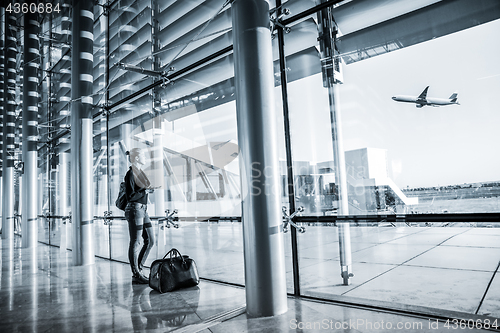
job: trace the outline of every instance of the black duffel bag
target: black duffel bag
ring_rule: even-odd
[[[195,261],[186,255],[182,255],[177,249],[173,248],[161,259],[153,261],[151,265],[149,280],[149,286],[153,289],[161,293],[169,292],[177,289],[195,286],[199,284],[199,277]]]

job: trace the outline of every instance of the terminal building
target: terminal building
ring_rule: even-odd
[[[38,3],[2,2],[0,26],[0,188],[1,222],[0,331],[39,331],[286,332],[404,330],[443,332],[458,327],[481,331],[500,331],[500,158],[494,154],[500,120],[496,98],[500,85],[499,0],[96,0],[50,0]],[[132,284],[129,261],[129,223],[115,202],[130,163],[126,153],[137,147],[145,153],[144,171],[155,189],[146,202],[155,240],[144,271],[173,248],[195,260],[200,277],[198,286],[161,294],[144,284]],[[423,106],[421,91],[428,85],[428,96],[458,98],[460,105]],[[418,103],[400,103],[390,98],[398,94],[414,94]]]

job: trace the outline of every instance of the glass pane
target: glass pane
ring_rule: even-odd
[[[41,242],[48,244],[49,244],[49,224],[48,220],[44,218],[40,218],[38,223],[38,241]]]
[[[108,210],[108,206],[111,205],[110,194],[108,183],[108,160],[109,154],[107,144],[107,118],[102,114],[101,117],[94,120],[93,137],[94,156],[93,157],[93,208],[94,216],[103,217]],[[106,68],[108,59],[106,53],[106,41],[108,29],[108,21],[103,6],[94,6],[94,49],[93,53],[94,65],[93,76],[94,80],[93,89],[93,101],[94,105],[104,105],[106,101],[107,86],[106,85]],[[101,218],[96,218],[94,221],[94,247],[95,255],[107,258],[111,258],[110,249],[110,232],[108,224]]]
[[[130,237],[129,234],[128,223],[123,216],[123,219],[114,219],[110,227],[110,239],[109,239],[111,246],[111,259],[125,262],[129,262],[128,257],[128,250]]]
[[[93,136],[94,151],[93,186],[93,200],[94,198],[93,208],[94,216],[103,217],[108,209],[108,197],[110,193],[108,189],[107,164],[107,155],[106,117],[102,116],[100,121],[95,122],[94,131],[96,126],[99,126],[98,133],[101,133]],[[108,258],[110,257],[109,248],[109,227],[102,218],[94,219],[94,227],[95,237],[94,241],[95,249],[95,254],[102,257]],[[115,202],[109,200],[110,205]]]
[[[244,283],[242,238],[240,222],[209,222],[210,218],[229,219],[241,216],[241,207],[235,100],[234,93],[234,81],[230,78],[233,72],[232,57],[228,56],[216,61],[176,80],[175,84],[166,86],[159,93],[161,97],[162,126],[161,137],[164,152],[165,184],[167,190],[165,194],[166,208],[178,210],[179,228],[167,228],[165,224],[159,225],[159,253],[166,253],[170,248],[174,247],[196,259],[200,276],[240,284]]]
[[[338,206],[337,187],[335,183],[335,169],[332,139],[332,123],[330,117],[330,106],[329,89],[324,86],[324,79],[321,67],[317,28],[314,20],[309,19],[294,26],[290,33],[285,35],[286,68],[291,139],[296,205],[304,208],[303,215],[330,215],[336,212]]]
[[[107,18],[103,13],[103,6],[94,6],[94,24],[93,31],[94,35],[93,56],[93,105],[102,105],[105,101],[106,82],[105,81],[105,68],[107,64],[106,49],[107,27]]]
[[[291,214],[290,209],[290,201],[288,187],[288,169],[285,142],[285,125],[282,92],[279,60],[278,56],[279,52],[277,41],[277,37],[273,41],[274,70],[275,84],[275,106],[277,130],[278,150],[278,155],[281,179],[281,199],[282,207],[286,212],[287,216]],[[283,233],[285,259],[286,281],[288,293],[294,293],[293,265],[292,252],[291,233]],[[292,152],[292,159],[293,157],[293,150]]]
[[[179,222],[179,229],[172,227],[168,228],[161,226],[160,231],[159,243],[165,243],[165,251],[159,251],[159,257],[162,257],[170,248],[175,247],[183,254],[188,255],[196,261],[200,277],[244,285],[243,245],[241,223],[225,221],[216,222],[200,221],[202,222],[183,221],[182,218]]]
[[[159,3],[159,27],[157,36],[161,43],[160,48],[156,53],[160,60],[163,69],[169,70],[171,66],[177,71],[190,65],[203,58],[232,44],[231,24],[232,24],[228,3],[224,0],[207,0],[209,1],[189,2],[176,1],[169,3]]]
[[[332,121],[332,108],[330,95],[334,88],[325,83],[326,78],[322,66],[317,26],[314,20],[308,19],[294,26],[290,32],[285,35],[285,43],[287,90],[290,119],[290,136],[292,148],[295,200],[296,208],[303,207],[304,211],[300,215],[311,216],[323,216],[336,215],[339,207],[339,188],[337,176],[343,170],[337,170],[334,152]],[[299,263],[299,277],[301,292],[308,295],[315,295],[310,290],[322,290],[322,286],[342,283],[339,256],[339,238],[336,226],[333,228],[326,225],[322,227],[312,227],[305,225],[305,233],[297,232]],[[289,234],[285,234],[287,247],[291,249]],[[342,214],[349,214],[347,210]]]
[[[350,171],[348,176],[355,184],[351,190],[352,203],[362,212],[389,211],[420,213],[479,213],[499,211],[499,174],[500,158],[491,152],[491,143],[498,141],[499,135],[495,128],[499,121],[496,111],[497,107],[492,94],[500,85],[497,74],[500,70],[498,63],[492,55],[499,46],[499,42],[484,43],[479,36],[487,36],[500,26],[498,20],[433,40],[345,66],[345,83],[340,87],[341,105],[344,116],[344,129],[347,163]],[[450,101],[454,91],[459,91],[458,98],[460,105],[446,105],[439,107],[423,106],[413,103],[401,103],[391,99],[399,95],[418,96],[428,85],[427,96],[429,102],[436,98]],[[457,43],[464,38],[473,42],[467,52],[461,51]],[[456,68],[464,69],[458,74]]]
[[[40,114],[39,125],[39,149],[38,153],[40,166],[39,183],[39,208],[41,213],[52,218],[40,218],[39,231],[39,237],[53,245],[71,249],[71,223],[66,219],[61,218],[61,216],[68,216],[71,208],[69,157],[63,164],[61,156],[69,154],[69,141],[71,86],[71,52],[70,48],[71,36],[71,7],[62,6],[60,14],[50,19],[43,20],[40,37],[41,49],[41,66],[43,70],[39,78],[42,90],[39,110]]]
[[[150,113],[152,106],[150,95],[142,95],[134,101],[124,105],[120,108],[112,112],[109,118],[109,138],[108,136],[110,150],[108,155],[110,167],[109,195],[111,199],[109,206],[111,211],[111,215],[119,218],[112,220],[109,232],[111,252],[111,258],[117,260],[128,262],[128,256],[129,234],[128,223],[125,219],[124,215],[124,211],[119,210],[115,205],[115,201],[118,196],[120,184],[123,180],[130,164],[127,155],[124,153],[134,148],[141,148],[145,152],[146,160],[143,170],[150,176],[151,166],[151,157],[148,138],[144,133],[151,132]],[[154,206],[150,204],[148,207],[148,215],[155,216]],[[107,205],[103,205],[102,208],[107,210]],[[153,249],[151,253],[156,253],[156,249]],[[150,195],[149,199],[150,203],[152,198]],[[107,201],[107,197],[102,200]]]
[[[219,105],[215,105],[209,109],[193,113],[177,119],[170,118],[175,112],[166,113],[162,134],[164,152],[165,180],[168,190],[167,195],[170,209],[178,209],[180,216],[193,216],[201,219],[216,216],[240,216],[239,179],[235,103],[229,97],[229,102]],[[186,109],[192,108],[196,110],[198,99],[197,95],[195,99],[184,100]],[[188,105],[192,100],[196,103]]]

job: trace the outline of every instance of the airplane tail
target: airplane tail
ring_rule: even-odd
[[[449,98],[452,102],[455,102],[457,99],[458,93],[454,92]]]

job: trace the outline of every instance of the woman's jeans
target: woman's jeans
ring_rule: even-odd
[[[147,205],[138,203],[129,202],[125,209],[125,216],[129,225],[130,240],[128,254],[133,276],[137,276],[142,268],[155,242],[154,234],[151,222],[148,214],[147,213]],[[140,240],[141,234],[144,241],[141,249],[140,247]]]

